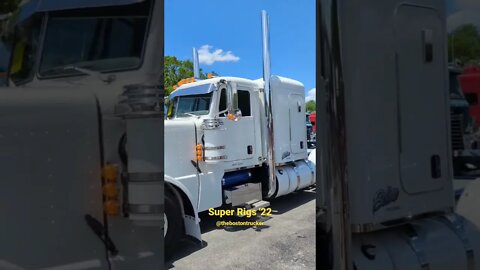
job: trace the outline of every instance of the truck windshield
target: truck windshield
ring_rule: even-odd
[[[209,113],[211,100],[212,100],[212,93],[208,93],[206,94],[193,95],[185,96],[179,96],[174,99],[172,112],[174,117],[184,117],[206,115]]]
[[[75,75],[84,74],[77,70],[67,67],[76,67],[96,71],[106,72],[135,69],[139,67],[141,63],[147,24],[148,16],[135,16],[115,17],[53,17],[49,19],[43,49],[39,72],[41,77],[49,77]]]

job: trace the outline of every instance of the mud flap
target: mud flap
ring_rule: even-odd
[[[163,229],[160,225],[142,226],[127,218],[121,217],[109,217],[109,234],[118,249],[118,255],[114,256],[111,253],[109,257],[113,269],[117,270],[138,269],[162,269],[158,267],[163,265],[163,248],[161,245],[163,241]]]
[[[203,242],[201,237],[200,220],[197,216],[197,218],[187,215],[184,216],[185,234],[193,237],[200,241],[201,242],[203,246]]]

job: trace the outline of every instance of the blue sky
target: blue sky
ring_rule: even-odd
[[[447,15],[449,15],[453,13],[458,10],[458,5],[455,0],[445,0],[446,5]]]
[[[464,24],[473,24],[480,28],[480,0],[446,0],[447,6],[447,12],[448,16],[447,21],[447,29],[449,32],[453,30],[457,27]]]
[[[255,79],[262,77],[262,62],[261,27],[260,13],[262,9],[266,10],[270,17],[271,73],[301,81],[305,86],[306,92],[315,87],[315,0],[228,0],[210,0],[206,1],[190,0],[165,0],[165,55],[175,56],[183,60],[192,58],[192,47],[200,48],[207,45],[212,47],[204,47],[199,53],[202,69],[207,72],[214,71],[221,75],[228,76],[234,76]]]

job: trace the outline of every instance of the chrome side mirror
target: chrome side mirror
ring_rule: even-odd
[[[235,111],[234,109],[233,115],[233,119],[228,119],[230,120],[237,121],[241,119],[242,115],[242,113],[240,109],[236,109]],[[228,118],[228,115],[227,116]]]
[[[227,113],[226,117],[228,120],[237,121],[242,117],[242,113],[238,106],[238,93],[236,85],[236,83],[228,82],[224,81],[226,80],[221,80],[219,83],[218,88],[221,92],[222,88],[226,90],[227,102]]]

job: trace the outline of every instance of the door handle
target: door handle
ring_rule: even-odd
[[[441,169],[440,156],[438,155],[432,155],[431,158],[431,174],[432,178],[437,179],[441,177]]]

